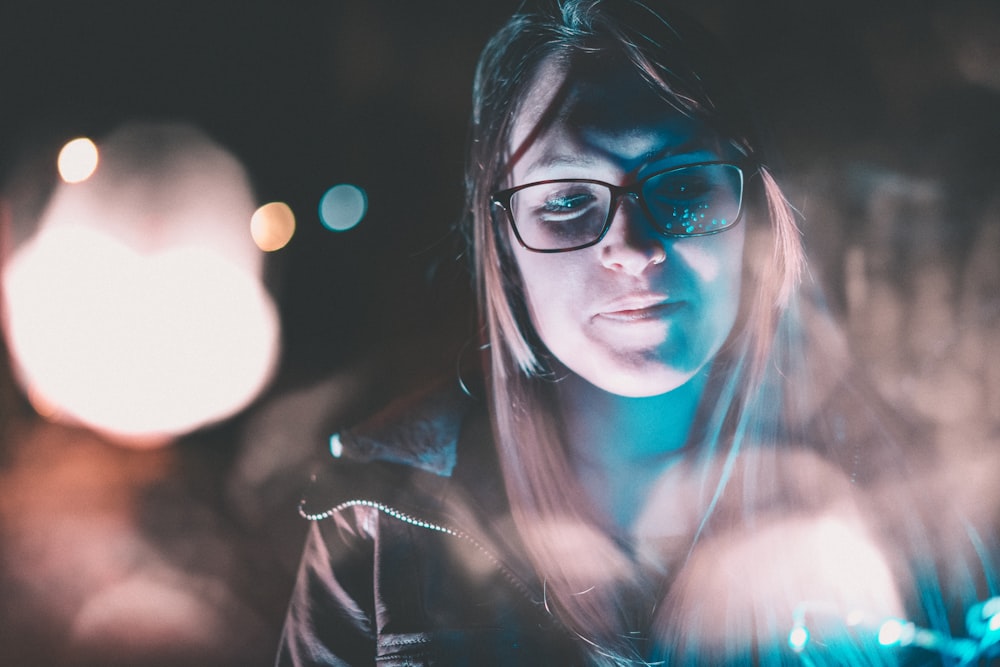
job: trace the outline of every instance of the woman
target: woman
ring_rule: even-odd
[[[982,595],[971,572],[955,567],[959,597],[947,600],[916,584],[930,574],[911,567],[925,533],[922,522],[884,512],[869,522],[872,507],[895,506],[897,488],[877,473],[899,467],[902,459],[871,409],[806,363],[805,342],[822,336],[830,369],[844,362],[829,346],[838,339],[826,329],[806,332],[797,295],[803,259],[793,213],[765,165],[742,101],[716,58],[720,49],[699,27],[631,0],[543,2],[514,16],[486,46],[477,69],[467,175],[468,226],[484,332],[484,389],[428,393],[332,440],[336,463],[313,485],[301,509],[313,523],[287,622],[278,664],[710,664],[807,660],[843,664],[892,662],[897,656],[877,643],[884,619],[929,608],[921,620],[947,630],[949,603],[966,604]]]

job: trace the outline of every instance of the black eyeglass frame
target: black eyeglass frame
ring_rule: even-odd
[[[744,208],[748,161],[735,162],[729,161],[705,161],[678,165],[652,173],[627,185],[620,186],[594,179],[572,178],[541,180],[494,192],[490,196],[491,207],[498,206],[504,211],[516,239],[523,248],[532,252],[551,254],[579,250],[599,244],[610,228],[621,199],[626,195],[633,195],[658,232],[670,238],[683,238],[715,235],[732,229],[742,220]],[[511,199],[517,192],[535,186],[557,183],[583,183],[603,186],[609,189],[611,196],[607,217],[600,233],[595,239],[586,243],[567,248],[547,249],[534,248],[524,241],[517,227],[511,208]],[[677,233],[666,230],[648,206],[641,189],[650,179],[673,171],[713,165],[722,165],[736,168],[740,176],[739,208],[733,223],[722,228],[690,233]]]

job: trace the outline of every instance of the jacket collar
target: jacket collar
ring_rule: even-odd
[[[398,400],[364,423],[330,437],[330,453],[335,458],[362,463],[377,461],[399,464],[444,477],[452,476],[457,460],[458,442],[464,420],[473,405],[472,399],[456,390],[433,389]]]
[[[346,506],[359,504],[373,506],[408,517],[417,525],[448,528],[445,532],[462,533],[484,548],[514,576],[532,589],[538,585],[512,519],[489,423],[484,404],[455,388],[437,388],[394,403],[371,419],[331,438],[331,457],[317,469],[300,505],[300,512],[309,519],[327,518]]]
[[[300,512],[311,519],[326,516],[347,504],[360,502],[387,506],[428,521],[458,523],[472,534],[500,522],[507,523],[509,510],[490,429],[483,404],[454,388],[436,388],[395,402],[368,420],[331,437],[330,457],[318,466],[300,504]]]

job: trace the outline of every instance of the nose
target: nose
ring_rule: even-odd
[[[602,263],[606,268],[627,273],[638,276],[650,266],[662,263],[666,257],[664,238],[656,229],[648,218],[634,195],[629,194],[623,197],[612,212],[612,220],[606,235],[599,245]]]

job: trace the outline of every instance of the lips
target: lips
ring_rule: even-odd
[[[624,323],[639,322],[660,318],[676,309],[680,306],[680,302],[671,300],[668,296],[661,294],[644,293],[629,295],[611,302],[599,310],[595,317],[601,319]]]

